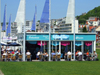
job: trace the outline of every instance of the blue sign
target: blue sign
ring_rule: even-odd
[[[96,35],[94,34],[76,34],[75,37],[76,42],[77,40],[80,41],[92,41],[96,40]],[[74,35],[70,34],[68,35],[64,34],[66,35],[62,34],[51,34],[51,40],[57,40],[61,41],[62,40],[66,40],[70,41],[74,40]],[[35,35],[26,35],[26,40],[32,40],[30,41],[34,40],[38,40],[36,41],[41,40],[45,40],[49,41],[49,35],[48,34],[40,35],[42,34],[37,34]]]
[[[69,40],[69,35],[57,35],[53,34],[55,35],[51,35],[51,40]]]
[[[49,35],[26,35],[26,40],[49,40]]]
[[[83,34],[79,35],[79,34],[75,36],[75,40],[84,40],[88,41],[91,40],[89,41],[96,40],[96,35],[89,35],[85,34],[81,35]]]

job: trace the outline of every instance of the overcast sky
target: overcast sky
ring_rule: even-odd
[[[51,0],[51,19],[58,19],[66,16],[67,9],[69,0]],[[37,5],[37,20],[40,20],[44,5],[45,1],[46,0],[26,0],[26,20],[32,20],[34,15],[35,5]],[[76,0],[76,10],[75,14],[76,16],[93,9],[94,8],[100,6],[100,0]],[[7,7],[7,22],[11,13],[12,15],[12,23],[15,19],[16,15],[20,0],[1,0],[1,21],[3,21],[4,7],[6,3]]]

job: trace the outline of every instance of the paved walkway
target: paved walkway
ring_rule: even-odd
[[[0,75],[4,75],[1,70],[0,71]]]

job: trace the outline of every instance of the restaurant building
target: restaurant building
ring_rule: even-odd
[[[31,32],[26,32],[25,35],[25,51],[29,50],[30,51],[32,55],[32,59],[36,59],[36,55],[39,50],[42,52],[46,51],[49,52],[49,33],[45,33]],[[51,47],[50,45],[51,49],[51,53],[53,49],[56,53],[58,49],[59,50],[61,54],[61,58],[64,58],[64,53],[68,52],[70,50],[72,53],[72,60],[74,57],[74,34],[72,33],[51,33]],[[83,53],[86,53],[89,49],[89,52],[93,53],[93,51],[96,51],[96,33],[76,33],[75,36],[75,51],[79,50]],[[22,38],[23,40],[23,36],[20,32],[20,34],[18,34],[18,38],[19,42],[23,42]]]

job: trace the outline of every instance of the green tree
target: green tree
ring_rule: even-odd
[[[85,28],[84,26],[82,31],[84,32],[88,32],[86,26]]]

